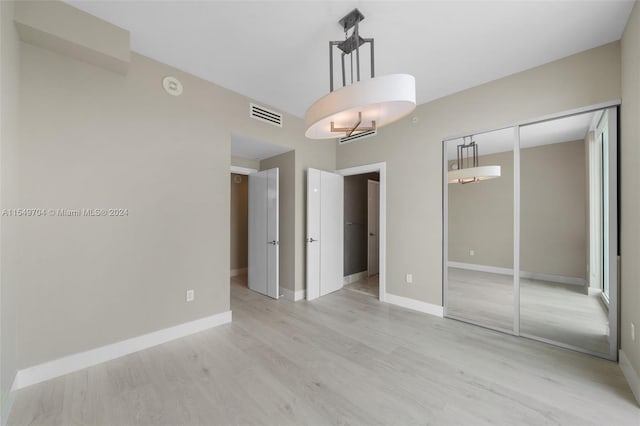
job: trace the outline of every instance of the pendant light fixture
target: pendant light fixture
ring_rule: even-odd
[[[453,170],[448,172],[448,183],[459,183],[464,184],[477,182],[494,178],[501,176],[501,166],[479,166],[478,153],[478,147],[471,136],[462,138],[464,143],[457,145],[457,162],[452,165]],[[469,137],[469,143],[466,142]]]
[[[306,112],[305,117],[306,130],[305,136],[312,139],[325,139],[351,136],[366,131],[371,131],[404,117],[413,111],[416,105],[415,78],[407,74],[391,74],[375,78],[374,57],[374,38],[362,38],[359,33],[359,23],[365,18],[358,9],[354,9],[338,22],[345,32],[345,41],[329,41],[330,81],[330,93],[316,101]],[[370,51],[370,79],[361,80],[360,63],[360,47],[369,43]],[[342,87],[334,91],[334,49],[337,47],[341,53],[341,67]],[[350,84],[347,85],[347,59],[349,64]]]

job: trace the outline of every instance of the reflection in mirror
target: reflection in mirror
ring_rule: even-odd
[[[448,254],[446,308],[447,316],[473,322],[513,333],[514,317],[513,243],[513,162],[514,130],[509,128],[446,142],[448,173]],[[477,152],[477,164],[473,159],[474,148]]]
[[[603,201],[602,184],[603,144],[602,131],[598,132],[606,123],[607,115],[600,112],[592,112],[521,127],[521,255],[520,288],[521,334],[533,336],[588,351],[607,354],[609,350],[609,330],[607,306],[603,291]]]

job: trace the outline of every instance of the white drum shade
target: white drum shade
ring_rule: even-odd
[[[479,166],[481,167],[464,168],[464,169],[449,171],[448,174],[448,183],[458,183],[460,179],[466,180],[470,181],[474,179],[478,181],[491,179],[493,178],[500,177],[501,173],[501,166]]]
[[[336,138],[345,135],[331,131],[331,121],[337,129],[343,127],[347,128],[352,127],[358,122],[358,112],[362,113],[361,127],[371,126],[372,121],[376,121],[376,127],[381,127],[399,119],[411,113],[416,107],[415,77],[407,74],[391,74],[358,82],[331,92],[314,103],[307,111],[305,115],[305,122],[307,129],[304,136],[311,139],[323,139]]]

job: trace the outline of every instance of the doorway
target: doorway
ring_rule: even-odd
[[[379,294],[379,195],[380,178],[379,172],[372,172],[344,177],[344,231],[343,252],[344,288],[378,298]]]
[[[281,167],[285,169],[284,196],[291,197],[291,171],[293,167],[293,151],[288,148],[243,135],[232,133],[230,167],[231,176],[230,205],[230,238],[231,288],[240,287],[246,288],[256,293],[276,299],[282,296],[280,283],[281,267],[280,215]],[[290,239],[285,234],[284,248],[289,249]],[[286,234],[291,234],[290,229],[285,225]],[[287,277],[292,274],[285,270]]]
[[[381,301],[385,300],[386,278],[386,163],[376,163],[339,170],[336,172],[344,177],[344,289],[362,293],[375,297]]]
[[[248,176],[252,173],[257,172],[257,169],[237,166],[231,166],[230,182],[230,286],[248,287],[247,277],[248,269],[248,212],[249,214]]]
[[[230,198],[231,202],[230,221],[230,277],[235,277],[247,274],[248,260],[248,179],[247,172],[239,173],[231,171],[230,176]]]

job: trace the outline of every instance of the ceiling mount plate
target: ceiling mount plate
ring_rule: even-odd
[[[338,21],[339,25],[343,28],[344,31],[347,31],[363,20],[364,20],[364,15],[356,8],[350,12]]]

